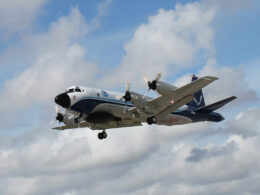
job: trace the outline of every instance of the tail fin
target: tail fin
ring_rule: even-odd
[[[233,96],[228,98],[227,98],[223,100],[217,102],[203,107],[196,111],[199,112],[204,113],[208,113],[212,112],[217,109],[221,108],[221,107],[237,98],[238,97]]]
[[[191,108],[200,108],[204,106],[205,106],[204,96],[203,95],[202,90],[199,90],[199,91],[194,94],[193,94],[195,98],[194,99],[194,100],[188,103],[187,106]],[[199,78],[195,75],[193,75],[192,78],[192,82],[198,79]]]

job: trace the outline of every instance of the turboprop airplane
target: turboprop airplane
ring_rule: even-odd
[[[206,106],[201,88],[203,88],[219,78],[208,76],[199,78],[193,74],[192,78],[192,82],[179,88],[159,80],[162,74],[158,74],[156,78],[151,81],[146,80],[149,89],[158,92],[159,96],[155,98],[148,97],[138,93],[129,90],[129,84],[127,84],[125,94],[110,91],[79,86],[69,87],[65,92],[60,94],[55,97],[56,106],[57,120],[64,123],[64,126],[54,127],[55,130],[62,130],[83,127],[88,127],[92,130],[102,130],[102,132],[98,133],[98,138],[103,139],[107,137],[106,130],[112,128],[142,126],[142,123],[146,122],[150,125],[154,124],[171,126],[203,121],[219,122],[225,119],[221,114],[214,112],[217,109],[237,98],[233,96]],[[65,113],[60,112],[59,105],[65,109]]]

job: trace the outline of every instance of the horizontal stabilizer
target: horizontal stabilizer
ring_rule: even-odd
[[[205,106],[197,110],[197,112],[202,113],[209,113],[220,108],[226,104],[232,101],[238,97],[233,96],[228,98],[217,102],[209,105],[207,106]]]

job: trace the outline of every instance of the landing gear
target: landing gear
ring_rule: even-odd
[[[106,138],[107,137],[107,133],[104,131],[106,130],[102,131],[101,133],[98,133],[98,138],[101,140]]]
[[[77,125],[78,124],[81,122],[83,114],[81,112],[80,115],[74,119],[74,121]]]
[[[153,117],[148,117],[147,119],[147,123],[150,125],[155,124],[157,121],[156,117],[152,116]]]

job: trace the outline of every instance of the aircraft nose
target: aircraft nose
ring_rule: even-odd
[[[64,108],[68,108],[70,106],[71,102],[69,97],[67,93],[63,93],[61,94],[60,94],[55,97],[55,101],[56,103]]]

